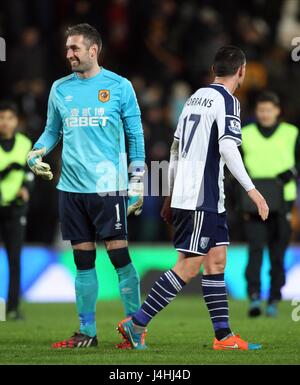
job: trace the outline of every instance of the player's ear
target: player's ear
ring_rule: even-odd
[[[239,78],[241,78],[245,76],[246,69],[246,65],[244,64],[242,65],[241,65],[238,71]]]
[[[277,116],[278,118],[281,114],[281,107],[280,106],[276,106],[277,110]]]
[[[238,70],[238,76],[240,79],[243,75],[243,70],[241,65]]]
[[[98,48],[96,44],[92,44],[94,45],[91,45],[90,49],[91,57],[93,58],[97,57],[98,52]]]

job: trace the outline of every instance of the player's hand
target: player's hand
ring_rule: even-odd
[[[46,148],[44,147],[40,149],[34,149],[29,152],[27,158],[27,163],[33,173],[41,177],[46,180],[50,180],[53,178],[53,174],[51,171],[50,165],[44,162],[42,162],[42,157],[46,152]]]
[[[258,211],[258,213],[263,221],[264,221],[268,218],[269,212],[269,208],[264,197],[260,194],[258,190],[254,189],[253,189],[249,191],[248,190],[248,195],[253,202],[254,202],[257,207]]]
[[[133,213],[137,216],[141,214],[142,210],[144,191],[144,186],[143,179],[142,175],[135,175],[130,178],[128,189],[128,201],[127,216],[128,216],[132,213]]]
[[[26,203],[29,201],[30,197],[28,189],[25,187],[21,187],[21,188],[18,193],[17,196],[19,199],[20,197],[22,201]]]
[[[162,209],[161,210],[160,214],[163,219],[166,223],[171,224],[172,222],[172,216],[171,201],[171,197],[169,196],[165,198]]]

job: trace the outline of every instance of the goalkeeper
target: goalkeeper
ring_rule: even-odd
[[[53,178],[50,166],[41,160],[63,139],[61,176],[57,187],[59,191],[59,213],[63,239],[71,242],[77,271],[75,285],[77,310],[80,322],[80,329],[70,339],[52,344],[54,348],[88,347],[97,345],[95,313],[98,293],[98,282],[95,268],[96,252],[96,240],[103,240],[109,257],[118,275],[120,293],[127,317],[133,315],[140,306],[140,291],[139,278],[130,258],[127,241],[127,217],[130,213],[141,214],[143,199],[144,142],[140,111],[132,85],[128,80],[97,65],[102,46],[101,37],[96,29],[87,24],[78,24],[66,30],[66,56],[73,73],[54,82],[49,97],[46,128],[44,132],[37,141],[28,156],[28,164],[34,173],[48,180]],[[128,143],[130,167],[130,179],[128,185],[128,173],[125,144],[125,136]],[[130,344],[125,341],[116,346],[120,348],[130,348]]]

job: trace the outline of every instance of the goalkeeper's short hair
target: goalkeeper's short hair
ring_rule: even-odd
[[[97,29],[87,23],[81,23],[68,27],[65,33],[66,37],[78,35],[82,35],[85,39],[89,41],[90,45],[96,44],[98,47],[98,57],[99,57],[102,47],[102,39],[100,34],[97,30]]]

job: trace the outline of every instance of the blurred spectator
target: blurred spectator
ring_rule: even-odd
[[[130,27],[128,9],[128,0],[112,0],[106,12],[106,16],[107,24],[109,27],[107,30],[107,40],[106,44],[110,47],[108,60],[114,67],[118,69],[122,66],[126,68],[126,63],[124,63],[126,56],[126,52],[128,48],[129,42],[129,29]]]
[[[169,109],[169,120],[174,131],[175,131],[177,124],[178,120],[184,105],[191,94],[192,93],[191,88],[188,83],[182,81],[178,81],[173,84],[170,94]]]
[[[14,97],[18,100],[27,121],[27,129],[30,136],[37,136],[41,129],[42,121],[42,111],[44,110],[46,101],[45,96],[47,82],[46,81],[48,75],[47,68],[47,53],[46,48],[42,45],[40,33],[39,29],[35,27],[26,27],[22,33],[20,42],[17,46],[13,48],[9,56],[8,60],[14,64],[10,66],[10,76],[12,89]]]
[[[214,55],[218,48],[228,43],[229,39],[224,29],[221,19],[221,15],[216,10],[208,6],[195,8],[194,12],[192,16],[187,30],[184,37],[184,56],[186,60],[186,73],[185,75],[191,83],[196,85],[196,88],[199,88],[203,80],[207,75],[210,70]]]
[[[34,27],[27,27],[22,31],[20,43],[16,47],[12,49],[10,60],[13,64],[10,68],[10,74],[15,94],[33,93],[32,92],[40,94],[45,92],[45,85],[44,80],[47,75],[47,63],[46,48],[41,44],[39,28]]]
[[[277,39],[278,43],[282,45],[285,49],[290,50],[291,46],[292,39],[297,36],[300,36],[300,22],[299,17],[300,9],[300,5],[299,1],[291,0],[286,0],[283,5],[282,10],[281,17],[278,26],[277,35]]]
[[[18,320],[23,318],[19,308],[19,301],[21,285],[20,280],[20,266],[21,252],[24,240],[25,233],[27,212],[34,176],[28,168],[26,162],[28,153],[32,145],[31,141],[22,133],[16,132],[18,125],[18,110],[14,103],[4,101],[0,103],[0,234],[8,257],[9,273],[9,284],[7,306],[7,319]]]
[[[281,113],[279,97],[274,93],[270,92],[264,92],[258,96],[255,107],[256,122],[243,127],[243,142],[241,147],[245,165],[253,181],[257,188],[267,200],[270,210],[270,215],[266,222],[261,221],[255,207],[249,204],[248,200],[241,199],[241,205],[244,211],[245,231],[249,245],[249,259],[246,271],[246,275],[248,286],[248,294],[250,299],[249,316],[253,317],[261,315],[261,293],[260,274],[262,263],[264,246],[268,247],[271,265],[270,275],[271,279],[271,285],[266,312],[267,316],[275,317],[277,313],[277,304],[281,298],[281,289],[285,283],[284,258],[291,236],[291,213],[297,197],[297,188],[296,181],[300,173],[300,133],[297,127],[279,119]]]

